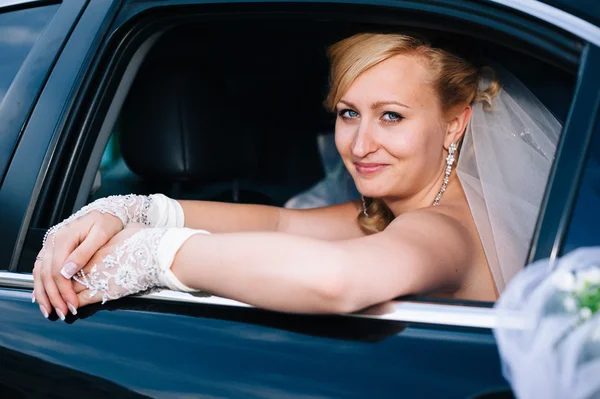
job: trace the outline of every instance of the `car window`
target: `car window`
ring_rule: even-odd
[[[0,64],[0,105],[3,100],[22,64],[49,21],[54,14],[58,6],[48,6],[7,12],[0,11],[0,53],[2,56],[2,61]]]
[[[291,198],[321,181],[324,172],[318,146],[318,137],[333,131],[333,117],[322,107],[327,88],[329,64],[324,49],[345,34],[342,26],[322,25],[322,34],[306,37],[302,26],[291,25],[278,35],[273,36],[271,26],[260,30],[254,20],[246,26],[236,22],[236,31],[222,23],[190,24],[165,31],[139,60],[140,66],[122,80],[132,79],[115,96],[114,107],[101,132],[94,153],[84,184],[70,186],[80,189],[77,198],[78,207],[95,199],[112,195],[162,193],[174,198],[185,199],[252,203],[282,206]],[[518,77],[562,122],[570,105],[575,81],[572,75],[537,58],[526,56],[516,50],[485,42],[485,55],[499,62]],[[235,61],[245,59],[243,68]],[[298,115],[292,110],[302,110]]]
[[[600,245],[600,207],[600,130],[596,129],[595,135],[592,139],[586,164],[576,203],[563,250],[564,254],[579,247]]]
[[[325,188],[332,186],[332,191],[354,193],[341,184],[349,180],[323,179],[323,154],[319,154],[320,138],[330,136],[334,129],[331,118],[324,117],[323,94],[327,86],[328,61],[324,49],[335,39],[326,37],[331,27],[322,28],[324,34],[307,39],[291,27],[276,38],[253,26],[245,30],[244,39],[202,35],[206,25],[190,25],[166,32],[151,47],[132,84],[106,147],[87,202],[107,196],[132,193],[147,194],[158,192],[181,199],[258,203],[264,205],[288,206],[303,195],[319,205],[333,205]],[[512,49],[482,41],[485,56],[516,75],[562,123],[565,119],[575,83],[574,76],[536,59],[526,57]],[[244,44],[243,48],[252,55],[241,69],[235,67],[238,55],[227,52],[229,40]],[[302,117],[290,124],[290,110],[303,109]],[[198,37],[193,46],[180,44],[185,37]],[[209,54],[214,63],[207,64],[202,60]],[[287,98],[281,102],[273,102],[272,98]],[[214,27],[213,32],[218,32],[224,27]],[[272,48],[279,49],[275,58]]]

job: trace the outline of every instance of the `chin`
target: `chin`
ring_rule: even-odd
[[[362,195],[366,197],[373,198],[381,198],[386,196],[387,192],[387,189],[386,191],[379,189],[376,188],[371,185],[365,184],[360,184],[362,185],[357,185],[358,192]]]
[[[390,194],[390,190],[397,182],[386,173],[388,171],[381,171],[377,173],[369,174],[362,174],[355,170],[353,170],[351,174],[357,189],[363,196],[374,198],[379,198],[384,197]]]
[[[397,189],[398,182],[390,181],[386,179],[374,179],[364,180],[359,178],[354,180],[357,189],[360,194],[366,197],[373,198],[392,198],[397,197],[402,195],[400,190]]]

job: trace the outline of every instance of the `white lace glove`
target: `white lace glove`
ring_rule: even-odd
[[[103,254],[102,260],[92,266],[83,269],[72,278],[88,289],[90,299],[101,293],[103,305],[106,301],[157,288],[166,288],[177,291],[190,292],[198,291],[181,283],[171,270],[172,263],[176,254],[185,241],[195,234],[211,234],[207,231],[184,228],[144,228],[127,239],[107,254]]]
[[[184,227],[184,214],[180,204],[175,200],[161,194],[155,194],[148,196],[129,194],[127,195],[118,195],[101,198],[85,206],[65,220],[49,229],[46,234],[43,240],[43,247],[45,248],[47,237],[52,234],[54,238],[56,232],[62,227],[79,218],[95,210],[112,215],[120,219],[124,227],[131,223],[141,223],[150,227]]]

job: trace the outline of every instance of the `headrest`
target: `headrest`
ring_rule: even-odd
[[[217,26],[191,25],[174,29],[164,34],[151,49],[137,75],[123,108],[121,124],[120,143],[123,156],[130,169],[144,178],[178,180],[227,180],[243,178],[286,180],[293,174],[296,180],[299,171],[310,179],[321,175],[316,140],[317,133],[330,130],[332,119],[322,105],[327,85],[327,61],[322,46],[317,45],[319,38],[308,40],[305,34],[275,34],[268,30],[263,32],[253,24],[242,34]]]
[[[243,177],[254,170],[253,130],[251,124],[245,122],[246,115],[239,105],[229,97],[222,77],[205,68],[205,61],[196,58],[156,58],[142,66],[130,90],[121,115],[119,141],[123,158],[132,171],[145,178],[172,180],[228,180]]]

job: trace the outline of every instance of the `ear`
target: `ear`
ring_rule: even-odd
[[[457,111],[452,118],[448,123],[447,127],[446,136],[444,143],[444,147],[447,149],[449,148],[450,144],[454,143],[458,144],[462,138],[465,132],[472,113],[472,107],[469,105]]]

